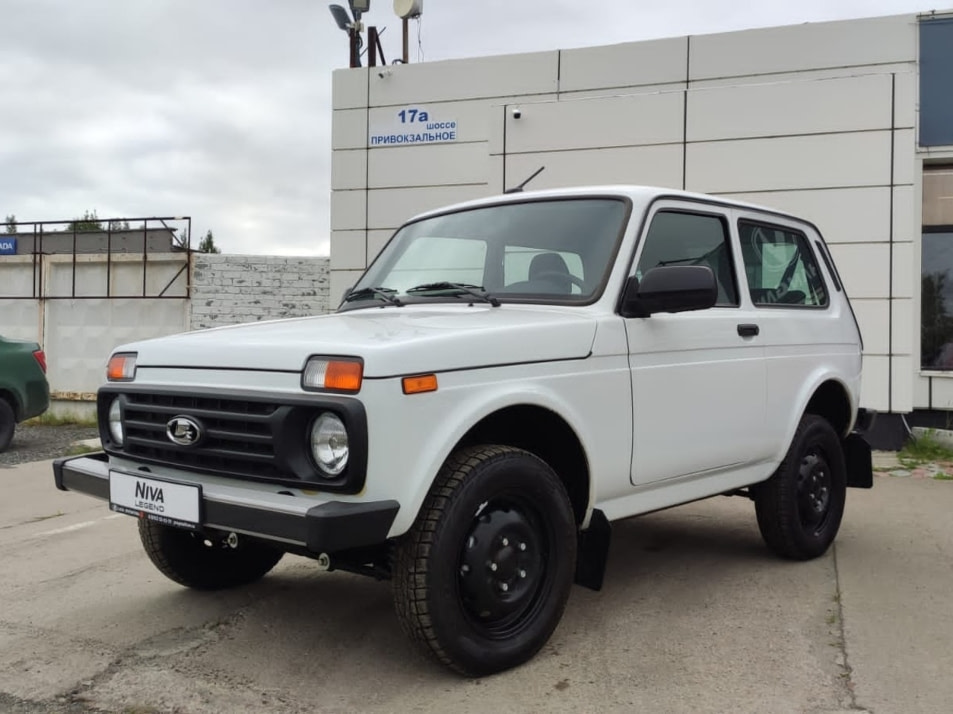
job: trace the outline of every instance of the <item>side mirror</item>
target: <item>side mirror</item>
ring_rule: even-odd
[[[680,312],[706,309],[715,305],[718,293],[713,271],[707,266],[663,266],[649,270],[640,282],[635,276],[628,278],[622,300],[621,313],[623,317],[647,317],[656,312]]]

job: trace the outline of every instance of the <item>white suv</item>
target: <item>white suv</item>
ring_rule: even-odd
[[[722,493],[751,498],[767,546],[786,559],[809,559],[823,554],[838,533],[847,487],[872,485],[870,449],[857,433],[862,344],[859,330],[828,250],[814,225],[788,214],[708,196],[644,187],[593,187],[506,195],[427,213],[404,224],[332,315],[195,332],[123,346],[112,355],[97,402],[104,453],[61,460],[54,467],[57,486],[108,499],[112,510],[138,516],[144,550],[163,573],[184,586],[209,589],[243,585],[264,576],[286,552],[317,559],[322,566],[391,579],[398,616],[408,634],[439,660],[465,675],[481,675],[521,664],[540,650],[558,624],[573,582],[601,588],[611,522]]]

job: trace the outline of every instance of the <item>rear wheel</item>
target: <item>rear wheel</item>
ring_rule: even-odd
[[[5,451],[9,446],[12,440],[14,434],[16,423],[15,413],[11,406],[4,398],[0,397],[0,452]]]
[[[840,440],[828,421],[818,415],[806,414],[801,420],[784,460],[769,480],[756,486],[753,491],[759,528],[768,547],[782,557],[799,560],[806,560],[820,556],[826,551],[836,536],[842,518],[846,497],[846,466]]]
[[[140,537],[146,552],[152,562],[162,573],[175,582],[194,589],[215,590],[240,586],[259,580],[277,564],[284,552],[250,539],[239,539],[237,547],[231,547],[220,540],[213,540],[200,533],[165,526],[146,519],[139,519],[138,524]]]
[[[393,575],[395,602],[399,620],[408,634],[441,662],[463,674],[477,677],[506,669],[527,661],[546,643],[559,622],[572,585],[576,555],[576,527],[570,502],[562,482],[549,466],[527,451],[503,446],[464,447],[452,455],[442,469],[411,530],[398,544]]]

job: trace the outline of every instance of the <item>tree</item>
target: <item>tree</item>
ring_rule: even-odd
[[[99,220],[95,209],[92,211],[85,211],[83,216],[72,221],[68,224],[65,230],[69,232],[89,232],[104,231],[103,223]]]
[[[203,253],[221,253],[220,249],[215,244],[212,230],[209,229],[204,237],[200,240],[197,251]]]
[[[17,234],[16,216],[13,214],[8,214],[5,219],[5,234]]]
[[[128,221],[122,220],[110,220],[107,228],[111,231],[126,231],[130,230],[130,225]]]

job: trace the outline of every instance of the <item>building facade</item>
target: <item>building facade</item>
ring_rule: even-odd
[[[545,165],[528,188],[621,183],[647,184],[729,196],[796,213],[816,223],[831,247],[853,303],[865,340],[863,406],[895,416],[953,410],[953,16],[894,16],[638,42],[610,46],[407,65],[340,70],[333,76],[331,303],[336,303],[402,222],[416,213],[450,203],[495,194],[519,184]]]

